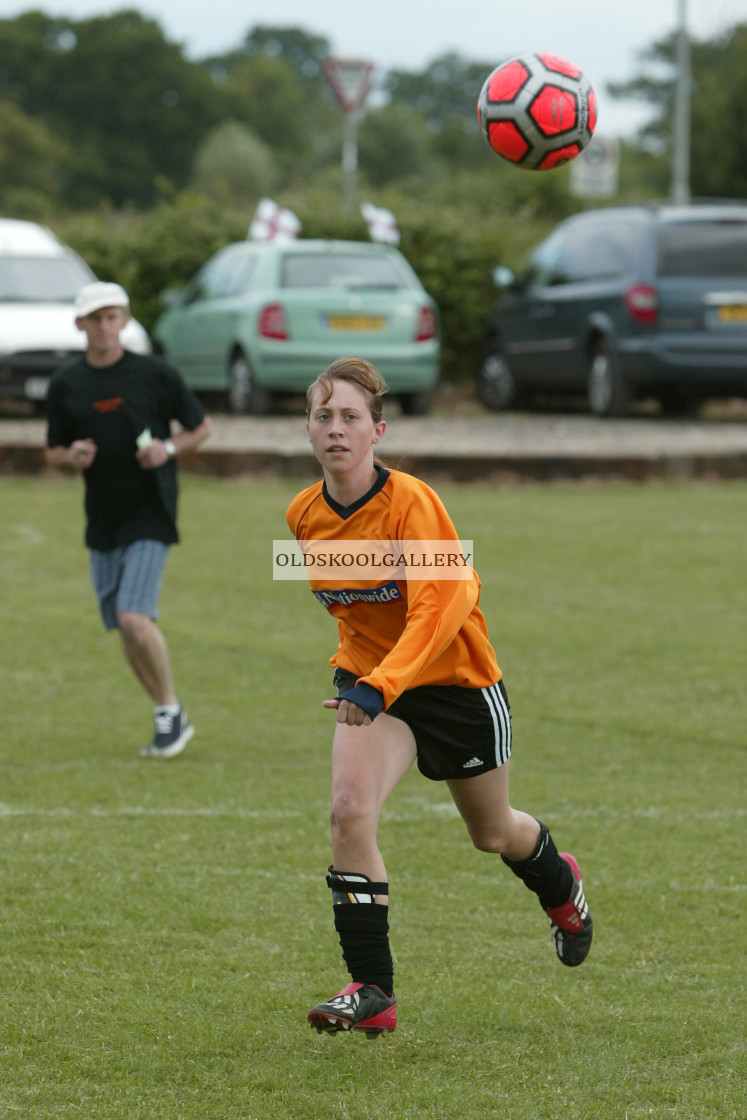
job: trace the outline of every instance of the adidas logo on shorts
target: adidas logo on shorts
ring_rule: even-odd
[[[482,760],[475,756],[463,765],[463,768],[471,768],[484,765]]]

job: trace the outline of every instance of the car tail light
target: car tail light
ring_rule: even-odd
[[[283,307],[280,303],[265,305],[261,310],[259,316],[259,333],[261,337],[279,339],[289,339]]]
[[[415,337],[415,341],[423,341],[428,340],[437,336],[437,324],[436,315],[433,309],[427,306],[423,306],[420,311],[416,333]]]
[[[659,307],[658,292],[654,286],[642,284],[632,286],[625,294],[624,301],[628,312],[633,319],[640,323],[652,325],[657,322]]]

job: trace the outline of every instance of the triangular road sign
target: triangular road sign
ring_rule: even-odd
[[[323,61],[323,70],[337,98],[345,112],[351,113],[361,108],[371,88],[374,67],[372,63],[360,60],[348,60],[329,58]]]

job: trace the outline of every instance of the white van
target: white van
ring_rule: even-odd
[[[87,336],[75,327],[73,304],[79,288],[97,279],[85,262],[49,230],[32,222],[0,218],[0,399],[28,400],[41,405],[46,396],[50,376],[57,367],[84,350]],[[141,355],[150,353],[151,347],[147,332],[133,319],[121,334],[124,347]]]

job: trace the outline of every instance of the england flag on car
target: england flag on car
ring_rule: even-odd
[[[368,226],[370,237],[375,241],[384,242],[389,244],[398,245],[400,240],[400,233],[393,213],[387,209],[378,207],[368,202],[363,202],[360,207],[361,213]]]
[[[264,198],[259,201],[257,210],[248,230],[248,238],[257,241],[273,241],[278,242],[295,240],[301,228],[301,223],[298,218],[291,210],[282,208],[271,199]]]

